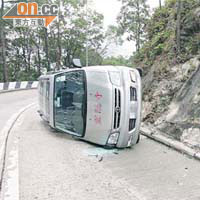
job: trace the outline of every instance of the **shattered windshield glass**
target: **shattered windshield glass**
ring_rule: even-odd
[[[86,117],[86,97],[85,80],[85,76],[84,71],[74,71],[72,72],[68,72],[60,74],[55,77],[55,87],[54,94],[55,96],[54,101],[55,123],[55,127],[60,130],[62,131],[81,136],[84,134]]]

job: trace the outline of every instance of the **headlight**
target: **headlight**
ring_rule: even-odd
[[[113,133],[110,135],[107,143],[111,145],[117,144],[119,136],[119,132],[115,132],[117,133]]]
[[[121,84],[120,72],[112,71],[114,72],[110,71],[112,72],[109,72],[110,79],[112,83],[113,84],[117,86],[120,86]]]

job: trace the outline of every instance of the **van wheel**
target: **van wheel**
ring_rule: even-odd
[[[139,132],[138,138],[136,143],[137,145],[140,141],[140,134]]]

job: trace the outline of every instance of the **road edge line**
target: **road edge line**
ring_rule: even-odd
[[[35,105],[36,105],[36,103],[32,103],[21,109],[16,113],[11,116],[6,123],[4,127],[0,133],[0,142],[1,146],[0,151],[0,198],[2,194],[2,188],[4,177],[5,163],[7,154],[6,152],[9,136],[10,133],[16,122],[23,113],[30,108]]]

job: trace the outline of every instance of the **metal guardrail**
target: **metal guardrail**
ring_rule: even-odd
[[[38,81],[23,81],[21,82],[12,82],[0,83],[0,92],[4,91],[15,90],[26,89],[30,89],[37,88],[38,84]]]

